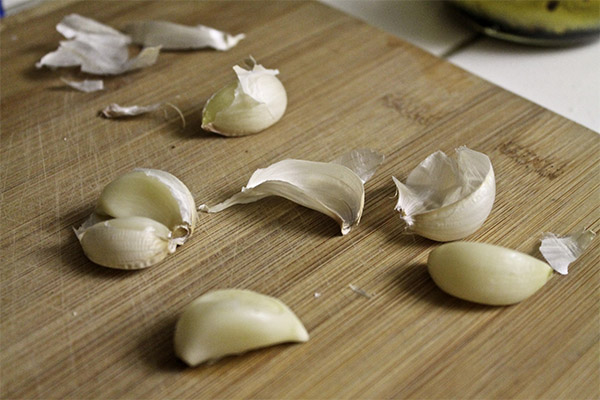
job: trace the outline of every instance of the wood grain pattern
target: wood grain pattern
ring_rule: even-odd
[[[53,2],[2,21],[0,174],[1,398],[13,398],[596,398],[600,397],[598,270],[600,259],[597,242],[573,265],[568,276],[556,276],[534,296],[512,307],[484,307],[455,299],[439,291],[426,273],[425,260],[437,243],[404,233],[394,208],[392,174],[402,180],[426,156],[439,149],[449,152],[462,144],[490,155],[497,175],[497,199],[489,220],[470,240],[488,242],[532,253],[542,232],[567,233],[582,225],[599,225],[599,135],[513,95],[359,21],[314,2]],[[255,169],[285,158],[328,161],[353,148],[369,147],[384,153],[387,159],[366,187],[366,205],[360,226],[343,238],[333,219],[274,197],[212,215],[202,214],[196,234],[161,265],[138,272],[114,271],[97,266],[86,260],[72,231],[90,213],[101,188],[118,175],[138,166],[165,169],[185,181],[199,203],[217,203],[240,189]],[[62,39],[53,26],[72,11],[118,27],[135,19],[163,19],[188,24],[204,23],[232,33],[246,32],[247,38],[231,51],[164,52],[152,68],[106,79],[107,91],[85,94],[64,87],[59,77],[84,78],[75,70],[35,70],[34,63]],[[280,298],[296,312],[312,335],[307,344],[277,346],[190,370],[172,352],[172,331],[178,314],[187,303],[208,290],[227,287],[247,288]],[[289,107],[282,121],[257,136],[226,139],[199,130],[203,101],[233,77],[231,67],[251,54],[267,67],[278,68],[289,95]],[[143,105],[167,100],[181,108],[188,122],[184,130],[173,111],[119,121],[98,118],[96,112],[112,102]],[[373,295],[368,299],[349,290],[350,283]]]

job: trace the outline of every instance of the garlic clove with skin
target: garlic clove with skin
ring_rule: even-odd
[[[188,188],[178,178],[167,172],[155,169],[147,169],[139,168],[123,175],[109,183],[102,192],[98,200],[95,210],[95,214],[113,217],[142,216],[158,221],[168,227],[172,232],[173,239],[179,244],[183,244],[188,237],[193,233],[195,223],[198,217],[194,200]]]
[[[190,366],[196,366],[204,362],[217,360],[225,356],[239,354],[255,349],[286,342],[306,342],[309,338],[309,334],[297,316],[280,300],[248,290],[228,289],[206,293],[186,306],[176,325],[174,336],[175,354]]]
[[[291,159],[282,160],[265,168],[255,171],[242,191],[221,203],[210,207],[202,205],[198,208],[202,211],[212,213],[221,211],[234,205],[251,203],[269,196],[279,196],[311,209],[318,211],[330,217],[339,223],[343,235],[349,233],[351,229],[359,223],[361,218],[365,199],[363,179],[369,179],[383,160],[383,156],[374,151],[366,149],[352,151],[354,163],[350,168],[336,162],[319,162]],[[362,171],[362,178],[355,172],[352,168],[356,168]]]
[[[106,267],[122,269],[137,269],[149,267],[163,260],[168,254],[173,253],[178,245],[182,245],[192,233],[197,219],[197,213],[194,200],[188,189],[179,179],[167,172],[154,169],[136,169],[115,179],[104,188],[97,202],[95,210],[75,232],[86,255],[91,261]]]
[[[156,221],[148,218],[135,216],[111,219],[80,228],[76,232],[78,238],[86,256],[93,262],[106,267],[118,269],[139,269],[151,266],[161,261],[169,254],[174,252],[177,245],[170,237],[171,233],[167,227]]]
[[[249,63],[250,71],[235,65],[233,68],[237,76],[237,81],[232,82],[218,91],[207,101],[202,114],[202,129],[226,136],[242,136],[257,133],[271,126],[281,119],[287,107],[287,95],[284,87],[277,77],[280,71],[266,68],[250,59]]]
[[[456,159],[452,159],[439,150],[428,157],[410,173],[405,184],[392,177],[398,191],[398,199],[395,210],[401,213],[401,217],[407,226],[408,230],[427,238],[438,241],[450,241],[462,239],[471,234],[481,227],[491,211],[495,197],[495,176],[491,162],[485,154],[462,147],[456,149]]]

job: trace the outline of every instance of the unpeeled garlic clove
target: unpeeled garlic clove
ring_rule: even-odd
[[[456,150],[456,160],[449,157],[439,150],[428,157],[410,173],[405,185],[392,176],[398,191],[398,199],[395,210],[401,213],[401,217],[410,231],[427,238],[438,241],[450,241],[462,239],[471,234],[481,227],[491,211],[495,197],[495,177],[491,162],[485,154],[471,150],[463,146]]]
[[[176,325],[174,337],[175,354],[190,366],[195,366],[207,361],[216,360],[228,355],[240,354],[251,350],[285,342],[306,342],[309,338],[308,333],[299,319],[287,306],[278,299],[247,290],[229,289],[208,292],[186,306]]]
[[[438,287],[450,295],[469,301],[490,305],[508,305],[520,302],[533,294],[545,284],[552,276],[553,270],[548,264],[531,256],[506,248],[489,244],[470,242],[455,242],[444,244],[433,250],[429,255],[427,264],[429,273]]]
[[[161,223],[148,218],[134,216],[112,219],[94,224],[85,229],[80,229],[76,231],[78,237],[85,254],[93,262],[106,267],[120,269],[139,269],[151,266],[161,261],[169,254],[175,252],[176,244],[170,237],[171,231]]]
[[[99,197],[95,210],[96,214],[109,216],[114,218],[132,216],[143,216],[159,222],[168,227],[173,232],[172,237],[179,244],[183,244],[188,237],[193,233],[194,226],[198,217],[194,200],[188,188],[180,180],[170,173],[155,169],[138,168],[115,179],[106,186]]]
[[[153,169],[137,169],[119,177],[107,185],[101,193],[94,212],[90,216],[75,232],[86,255],[91,261],[106,267],[122,269],[136,269],[145,268],[160,262],[169,254],[174,252],[177,246],[183,244],[192,233],[197,219],[197,213],[192,195],[184,184],[174,176],[167,172]]]
[[[287,107],[287,95],[284,87],[277,77],[280,71],[272,69],[266,69],[251,58],[249,62],[250,71],[235,65],[233,68],[237,76],[237,81],[232,82],[215,93],[207,102],[202,113],[202,129],[226,136],[242,136],[257,133],[271,126],[281,119]]]
[[[370,178],[383,160],[383,156],[373,150],[362,149],[353,151],[346,160],[340,159],[330,163],[291,159],[280,161],[265,168],[256,170],[242,191],[221,203],[210,207],[202,205],[198,208],[202,211],[212,213],[221,211],[234,205],[250,203],[269,196],[279,196],[311,209],[318,211],[332,218],[340,224],[342,235],[347,234],[361,219],[364,203],[364,179]],[[345,161],[349,167],[342,165]],[[358,170],[361,176],[353,171]]]

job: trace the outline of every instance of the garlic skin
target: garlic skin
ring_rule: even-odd
[[[481,227],[490,213],[495,199],[495,176],[491,162],[485,154],[471,150],[463,146],[456,150],[456,160],[449,157],[439,150],[428,157],[410,173],[405,184],[392,177],[398,191],[398,200],[394,210],[399,212],[409,231],[430,239],[443,242],[463,239]]]
[[[490,305],[508,305],[520,302],[532,295],[546,283],[553,275],[553,270],[548,264],[531,256],[506,248],[489,244],[470,242],[454,242],[441,245],[430,253],[427,262],[429,274],[438,287],[450,295],[473,302]]]
[[[145,268],[156,264],[175,251],[176,247],[183,244],[193,232],[195,223],[198,218],[194,200],[189,190],[179,179],[167,172],[154,169],[136,169],[115,179],[106,186],[99,197],[95,210],[85,222],[75,232],[86,255],[91,261],[106,267],[120,269],[136,269]]]
[[[86,93],[90,93],[98,91],[104,90],[104,85],[103,80],[89,80],[77,81],[69,80],[61,77],[61,81],[67,85],[72,88]]]
[[[334,219],[340,226],[342,235],[346,235],[355,226],[360,222],[364,205],[364,183],[360,176],[351,169],[345,166],[334,162],[330,163],[291,159],[286,159],[271,165],[266,168],[256,170],[242,191],[221,203],[210,207],[203,204],[199,207],[200,211],[212,213],[219,212],[234,205],[251,203],[269,196],[280,196],[303,206],[320,212]],[[362,164],[350,165],[363,170],[363,179],[371,176],[383,160],[383,156],[373,150],[365,149],[352,151],[355,160],[362,160]]]
[[[568,275],[568,266],[578,258],[589,246],[597,234],[589,229],[582,229],[563,237],[558,236],[552,233],[546,233],[541,240],[540,252],[553,269],[562,275]]]
[[[151,219],[142,217],[124,217],[109,220],[92,225],[89,229],[84,229],[78,233],[78,238],[86,256],[95,263],[107,267],[119,269],[139,269],[148,267],[161,261],[169,254],[175,252],[176,244],[170,237],[170,232],[167,227]]]
[[[283,85],[276,76],[279,70],[267,69],[250,58],[249,65],[251,69],[247,70],[238,66],[233,67],[238,79],[219,90],[209,99],[204,107],[202,115],[202,129],[226,136],[243,136],[257,133],[271,126],[281,119],[287,107],[287,95]]]
[[[222,51],[226,51],[237,45],[239,41],[245,38],[245,34],[232,35],[204,25],[188,26],[166,21],[137,21],[128,24],[124,27],[124,31],[130,36],[133,43],[145,46],[160,46],[166,50],[179,50],[198,49],[209,47]]]
[[[247,290],[227,289],[206,293],[186,306],[176,325],[174,336],[175,354],[190,366],[196,366],[204,362],[219,359],[225,356],[243,353],[255,349],[286,342],[306,342],[309,338],[309,334],[297,316],[283,303],[278,299]]]
[[[130,37],[108,26],[91,19],[75,14],[69,14],[55,28],[68,39],[61,41],[57,50],[47,54],[36,64],[36,69],[45,66],[51,68],[80,66],[82,72],[99,75],[115,75],[138,69],[147,67],[156,63],[160,50],[160,46],[144,48],[138,55],[130,59],[128,51],[128,45],[131,41]]]

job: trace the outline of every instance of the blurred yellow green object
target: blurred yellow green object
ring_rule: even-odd
[[[600,0],[505,0],[451,0],[450,2],[471,20],[480,30],[493,37],[530,44],[549,45],[579,43],[594,40],[600,38]]]

